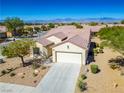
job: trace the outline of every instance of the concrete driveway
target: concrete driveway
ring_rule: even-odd
[[[77,80],[79,75],[81,65],[80,67],[80,64],[70,63],[56,63],[45,76],[35,89],[35,90],[31,92],[33,93],[74,93]]]

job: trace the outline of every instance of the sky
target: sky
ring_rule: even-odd
[[[0,0],[0,20],[2,20],[6,18],[7,17],[18,17],[24,20],[44,20],[63,18],[74,18],[78,19],[87,18],[100,18],[105,17],[120,18],[124,18],[124,0]]]

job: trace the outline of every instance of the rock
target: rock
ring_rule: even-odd
[[[23,73],[19,73],[16,75],[21,76],[23,75]]]
[[[118,84],[116,83],[114,83],[114,88],[118,87]]]
[[[32,82],[36,83],[38,81],[36,80]]]
[[[34,70],[34,73],[37,74],[41,71],[38,70]]]

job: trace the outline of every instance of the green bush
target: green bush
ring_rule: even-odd
[[[95,47],[93,50],[94,55],[97,56],[98,52],[98,51]]]
[[[123,44],[124,40],[124,27],[122,26],[114,26],[112,27],[106,27],[101,29],[98,33],[99,38],[102,40],[101,44],[105,46],[107,46],[114,49],[115,50],[116,50],[122,54],[124,54],[124,42]]]
[[[35,69],[39,68],[41,66],[37,63],[35,61],[32,65],[32,68]]]
[[[118,65],[114,63],[110,63],[110,68],[112,68],[114,70],[120,67]]]
[[[13,71],[15,69],[11,68],[7,68],[7,73],[9,73]]]
[[[95,22],[94,22],[89,23],[90,26],[95,26],[99,24]]]
[[[93,64],[92,66],[91,64],[91,72],[95,74],[99,72],[99,70],[98,65]]]
[[[87,83],[84,82],[79,80],[78,87],[80,88],[80,92],[81,90],[82,92],[86,90],[87,90]]]
[[[50,28],[55,28],[55,24],[51,23],[49,23],[48,26]]]
[[[12,77],[16,75],[16,73],[11,73],[10,76]]]
[[[33,72],[33,76],[35,77],[39,74],[34,73]]]
[[[82,80],[86,79],[88,77],[86,75],[82,74],[81,76]]]
[[[42,70],[48,68],[46,66],[42,66]]]
[[[22,79],[26,77],[25,76],[21,76]]]

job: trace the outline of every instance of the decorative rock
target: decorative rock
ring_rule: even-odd
[[[21,76],[23,75],[23,73],[19,73],[16,75]]]
[[[118,87],[118,84],[116,83],[114,83],[114,88]]]
[[[40,72],[39,70],[35,70],[34,73],[37,74]]]
[[[32,82],[36,83],[38,81],[36,80]]]

